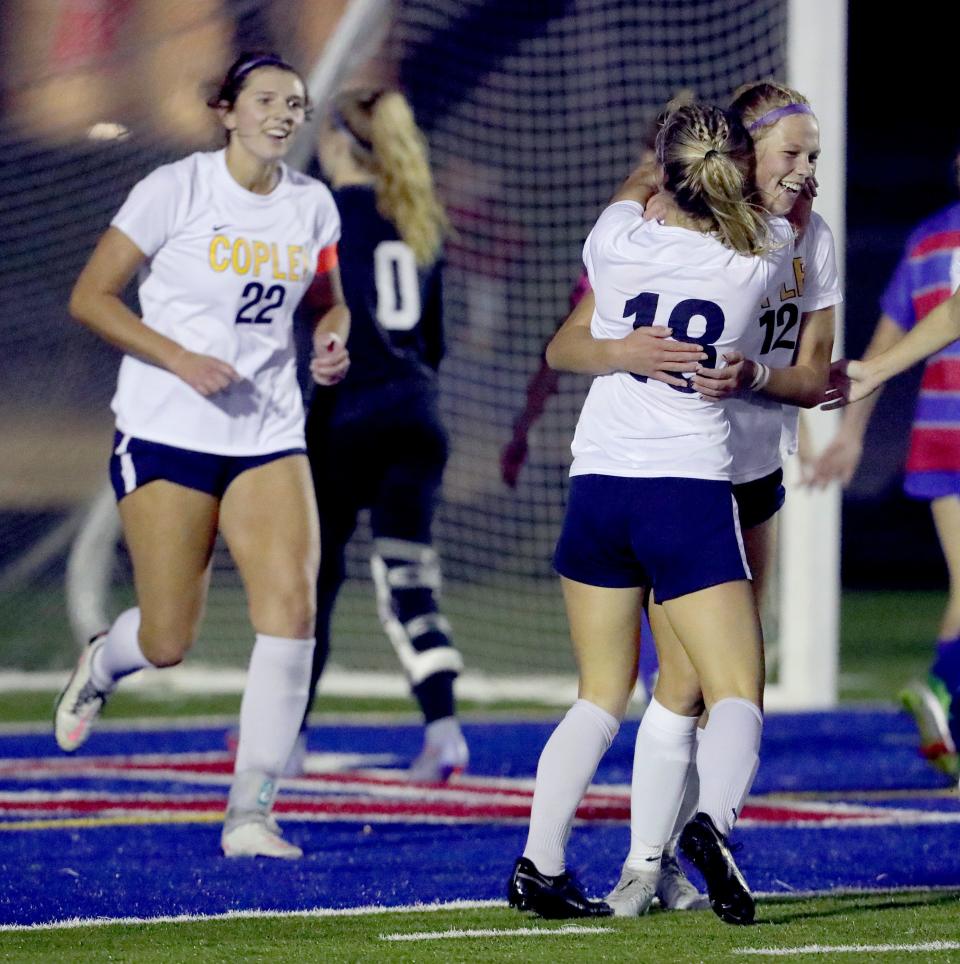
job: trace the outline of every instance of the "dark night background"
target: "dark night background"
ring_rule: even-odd
[[[857,358],[867,343],[879,314],[878,299],[901,253],[906,237],[918,222],[958,198],[953,159],[960,144],[960,117],[955,96],[957,82],[955,33],[935,17],[878,17],[877,6],[861,0],[851,0],[849,7],[846,312],[846,355]],[[919,370],[902,375],[889,386],[877,406],[868,433],[863,461],[844,499],[843,575],[846,586],[946,586],[946,573],[926,503],[908,499],[901,492],[902,471]]]
[[[846,323],[846,355],[859,357],[878,317],[878,300],[911,229],[921,220],[958,198],[953,160],[960,142],[960,112],[956,107],[956,32],[940,15],[880,17],[875,4],[850,0],[848,32]],[[843,579],[847,587],[944,587],[946,574],[926,504],[905,498],[900,487],[918,370],[897,378],[884,392],[871,423],[863,462],[843,500]],[[0,236],[22,239],[27,251],[47,249],[32,236],[65,236],[70,249],[47,267],[41,288],[28,299],[16,286],[5,292],[5,310],[11,319],[61,315],[70,279],[76,276],[85,253],[116,205],[112,195],[102,192],[92,199],[76,198],[72,205],[69,238],[55,215],[34,204],[27,217],[14,205],[0,205]],[[0,356],[0,381],[7,391],[45,379],[53,358],[65,376],[44,390],[52,397],[81,383],[86,405],[104,406],[111,390],[82,374],[101,365],[107,351],[76,331],[57,328],[54,340],[39,326],[25,324],[17,329],[19,352]],[[156,158],[136,155],[132,146],[115,148],[123,183],[132,183],[134,169],[153,167]],[[46,155],[15,151],[8,171],[29,180],[32,164],[42,169]],[[525,8],[499,0],[479,7],[485,20],[506,11],[514,21],[525,21]],[[429,73],[434,108],[459,93],[453,82],[437,86],[435,62]],[[6,251],[8,271],[36,260],[34,254],[19,257],[12,246]],[[544,0],[537,8],[541,15],[562,11],[571,0]],[[493,56],[511,41],[492,32],[486,34]],[[76,147],[77,164],[86,163],[93,149]],[[451,78],[463,74],[466,64],[452,65]],[[561,286],[556,304],[562,311],[566,289]],[[252,27],[265,28],[253,17]],[[937,12],[953,7],[941,3]],[[112,168],[104,177],[118,176]]]

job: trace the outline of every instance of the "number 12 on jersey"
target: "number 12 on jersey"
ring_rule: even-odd
[[[702,365],[711,368],[716,367],[717,353],[713,345],[720,337],[724,328],[725,318],[722,308],[714,302],[701,299],[684,299],[675,305],[665,323],[670,329],[675,340],[699,345],[707,355]],[[633,329],[654,325],[661,294],[654,292],[644,292],[625,302],[623,318],[634,317]],[[692,321],[699,318],[706,327],[702,335],[692,336],[688,332]],[[696,390],[691,386],[680,387],[669,386],[680,392],[693,394]],[[631,374],[640,383],[648,380],[646,376]]]

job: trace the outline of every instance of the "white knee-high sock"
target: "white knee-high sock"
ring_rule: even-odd
[[[640,871],[658,868],[663,849],[671,834],[683,799],[687,775],[693,757],[696,740],[697,717],[682,716],[669,710],[653,698],[644,713],[636,738],[631,793],[631,845],[626,864],[631,870]]]
[[[728,698],[718,701],[710,710],[710,715],[697,751],[697,764],[700,781],[700,797],[698,809],[710,816],[720,833],[727,835],[732,828],[753,782],[759,762],[759,750],[762,732],[763,718],[759,707],[751,701],[740,698]]]
[[[682,802],[669,840],[664,848],[664,852],[671,856],[675,855],[680,835],[687,823],[691,820],[698,810],[700,791],[700,783],[696,759],[699,741],[704,731],[698,727],[696,731],[696,744],[688,767]]]
[[[528,837],[523,856],[531,860],[541,873],[553,876],[565,871],[565,848],[576,811],[594,775],[600,760],[611,744],[619,729],[619,721],[600,707],[580,698],[571,708],[552,733],[539,759]]]
[[[315,639],[295,639],[257,634],[251,657],[240,712],[240,725],[235,772],[254,771],[274,777],[281,773],[294,745],[306,705]]]
[[[140,608],[132,608],[121,613],[110,627],[104,643],[99,649],[92,660],[90,669],[92,682],[102,693],[110,692],[118,680],[136,671],[153,666],[141,651],[138,639],[140,623]]]

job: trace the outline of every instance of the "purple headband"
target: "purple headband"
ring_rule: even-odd
[[[783,117],[795,114],[814,114],[812,109],[808,104],[792,103],[781,107],[773,109],[762,115],[754,121],[749,124],[747,129],[751,133],[760,127],[777,122]]]

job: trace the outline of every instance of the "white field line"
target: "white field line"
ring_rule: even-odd
[[[576,676],[572,674],[498,675],[468,669],[457,677],[457,695],[460,700],[488,703],[517,701],[566,708],[576,702],[578,689]],[[174,700],[185,694],[241,694],[246,681],[246,670],[230,666],[190,663],[156,672],[137,672],[123,681],[123,688],[160,700]],[[379,672],[351,670],[332,664],[325,668],[319,691],[320,695],[409,699],[409,683],[402,672]],[[69,676],[69,670],[35,672],[9,670],[0,672],[0,692],[60,691]],[[769,686],[765,694],[765,709],[770,712],[803,710],[776,686]],[[632,696],[629,713],[637,713],[645,707],[647,698],[642,686],[638,686]]]
[[[444,931],[385,934],[378,935],[380,940],[390,942],[406,942],[436,940],[474,938],[527,937],[549,937],[574,935],[602,935],[612,932],[609,928],[570,925],[553,929],[539,928],[491,929],[475,929],[471,930],[451,929]]]
[[[0,932],[69,929],[96,926],[141,926],[145,924],[176,924],[220,920],[287,918],[314,918],[368,916],[379,914],[410,913],[423,913],[505,907],[507,902],[500,900],[477,901],[460,900],[444,903],[403,905],[395,907],[370,905],[354,908],[333,909],[329,908],[315,908],[306,910],[282,911],[240,910],[217,914],[180,915],[174,916],[110,918],[75,918],[62,921],[25,925],[0,925]]]
[[[820,955],[830,953],[894,953],[898,952],[921,953],[954,951],[960,949],[960,942],[952,941],[934,941],[926,943],[862,945],[809,945],[791,948],[748,948],[736,949],[731,952],[740,955],[782,957],[801,955]]]
[[[162,916],[147,918],[75,918],[66,920],[25,925],[13,924],[0,925],[0,932],[69,929],[93,926],[140,926],[157,923],[189,923],[203,921],[245,919],[351,917],[404,913],[423,913],[491,908],[507,908],[507,901],[491,900],[480,901],[459,900],[443,903],[385,906],[370,905],[354,908],[318,908],[290,911],[270,911],[252,910],[230,911],[223,914]],[[823,897],[888,895],[918,893],[957,893],[957,886],[928,886],[885,888],[842,888],[785,893],[781,892],[753,892],[755,898],[774,901],[794,901]],[[741,949],[739,953],[760,953],[768,949]]]
[[[577,681],[574,675],[494,675],[468,670],[457,678],[458,699],[487,703],[510,701],[541,703],[548,706],[569,706],[577,699]],[[124,680],[122,689],[154,698],[174,700],[186,694],[241,694],[246,681],[246,670],[233,667],[201,664],[185,665],[159,671],[139,672]],[[332,665],[326,668],[319,691],[321,695],[354,697],[409,698],[409,684],[402,672],[369,672],[350,670]],[[0,671],[0,692],[57,691],[65,684],[69,670],[44,672]],[[638,706],[644,705],[646,700],[638,699]]]

